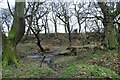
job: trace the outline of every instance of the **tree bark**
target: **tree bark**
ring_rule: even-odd
[[[118,23],[118,54],[120,54],[120,23]]]
[[[68,33],[69,35],[68,34],[69,40],[69,45],[71,48],[72,43],[70,42],[72,42],[71,37],[71,32],[69,24],[69,21],[67,24]]]
[[[2,55],[2,29],[1,31],[2,25],[0,20],[0,61],[2,61],[1,57]]]
[[[54,21],[55,33],[55,37],[59,36],[58,35],[57,32],[57,25],[56,21]]]
[[[81,31],[81,25],[79,21],[78,20],[79,30],[79,34]]]
[[[28,36],[30,33],[30,28],[28,27],[27,31],[23,38],[22,38],[21,42],[25,42],[23,41],[27,40]]]
[[[15,5],[14,19],[13,22],[10,32],[9,31],[8,36],[7,38],[5,34],[4,33],[2,37],[4,42],[3,43],[3,66],[6,66],[11,63],[14,63],[16,67],[19,65],[16,54],[16,46],[23,36],[25,31],[25,26],[24,13],[25,1],[23,2],[16,2]]]
[[[104,34],[105,32],[104,36],[105,34],[104,43],[106,47],[106,48],[111,49],[116,49],[117,47],[117,39],[116,32],[114,26],[114,25],[111,19],[109,19],[106,24],[105,29],[105,30]],[[106,22],[106,21],[105,20],[105,22]]]
[[[55,30],[55,37],[57,37],[58,36],[57,31],[57,20],[56,16],[54,17],[53,18]]]
[[[7,66],[9,64],[14,63],[17,67],[19,65],[16,55],[16,46],[13,41],[9,40],[5,35],[6,34],[1,35],[4,36],[2,38],[4,42],[3,43],[3,52],[2,56],[3,60],[3,66]]]
[[[65,33],[67,33],[67,27],[66,22],[64,25],[65,29]]]
[[[116,49],[117,47],[117,38],[116,33],[113,22],[114,22],[114,17],[113,17],[111,12],[109,8],[105,3],[106,2],[98,2],[99,5],[103,13],[104,19],[103,20],[104,30],[104,34],[105,38],[104,36],[104,42],[105,48],[110,49]]]

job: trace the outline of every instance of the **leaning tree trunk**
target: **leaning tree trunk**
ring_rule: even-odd
[[[8,34],[8,37],[6,37],[6,36],[3,32],[3,66],[6,66],[10,63],[14,63],[17,67],[19,65],[16,55],[16,46],[23,36],[25,31],[25,26],[24,13],[25,1],[23,2],[16,2],[15,4],[15,8],[14,17],[13,24],[11,30]]]

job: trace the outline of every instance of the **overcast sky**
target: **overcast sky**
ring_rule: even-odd
[[[7,6],[7,0],[0,0],[0,8],[8,8],[8,6]],[[50,32],[54,32],[54,25],[53,24],[51,24],[51,22],[48,23],[50,28]],[[64,31],[64,26],[61,26],[61,25],[58,26],[58,32],[66,32]],[[11,7],[14,6],[15,3],[15,0],[8,0]],[[64,0],[64,1],[76,1],[76,0]],[[49,1],[58,1],[58,0],[49,0]],[[26,0],[26,1],[30,1],[30,0]],[[41,2],[42,0],[40,0]],[[48,0],[45,0],[48,1]],[[60,0],[63,1],[63,0]],[[5,25],[2,25],[5,26]],[[76,27],[73,27],[76,28]],[[6,31],[7,31],[7,28]],[[44,1],[44,0],[43,1]]]
[[[8,6],[7,6],[7,0],[0,0],[0,10],[1,8],[8,8]],[[59,1],[74,1],[75,3],[79,1],[79,2],[86,2],[87,1],[87,2],[90,1],[91,2],[91,1],[96,1],[96,0],[59,0]],[[64,32],[64,26],[58,26],[58,32]],[[11,7],[14,6],[15,3],[15,0],[8,0]],[[54,27],[53,24],[49,23],[49,26],[51,30],[50,30],[50,32],[54,32]],[[58,1],[58,0],[46,0],[46,1]],[[112,1],[120,1],[120,0],[112,0]],[[26,0],[26,1],[31,1],[31,0]],[[44,0],[39,0],[39,1],[44,1]],[[75,26],[76,29],[76,26],[79,26],[77,25]],[[21,0],[18,0],[18,1],[21,1]],[[99,0],[102,1],[102,0]],[[109,1],[107,0],[107,1]],[[32,0],[33,1],[33,0]],[[106,1],[106,0],[105,0]]]
[[[0,8],[7,8],[8,7],[7,4],[7,0],[0,0]],[[68,1],[66,2],[71,1],[75,1],[73,2],[80,1],[87,1],[89,0],[58,0],[60,1]],[[8,0],[11,6],[14,6],[15,2],[15,0]],[[48,1],[56,1],[54,2],[59,1],[57,0],[45,0]],[[32,0],[25,0],[28,1],[34,1]],[[45,1],[43,0],[38,0],[40,1]],[[20,1],[22,0],[17,0]],[[36,1],[37,1],[37,0],[33,0]]]
[[[7,0],[0,0],[0,8],[8,8],[7,4]],[[14,6],[15,2],[15,0],[8,0],[11,6]]]

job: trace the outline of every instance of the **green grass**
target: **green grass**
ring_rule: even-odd
[[[118,75],[113,71],[109,69],[105,68],[95,65],[81,64],[76,64],[78,65],[71,66],[67,68],[63,71],[60,73],[59,77],[62,78],[103,78],[109,76],[107,77],[114,78],[120,78],[120,76]]]
[[[114,72],[118,72],[118,62],[119,64],[118,58],[118,54],[116,50],[108,51],[97,50],[93,55],[92,51],[80,52],[79,52],[77,56],[58,56],[54,59],[52,65],[53,63],[53,69],[49,68],[47,65],[42,67],[39,66],[39,63],[32,62],[24,60],[22,61],[21,59],[22,65],[18,68],[16,68],[12,66],[3,67],[3,78],[33,78],[50,77],[57,77],[59,74],[59,77],[63,77],[63,78],[67,77],[67,78],[71,77],[75,77],[86,78],[86,77],[93,78],[105,78],[103,77],[108,76],[113,78],[120,77]],[[65,49],[65,45],[64,47],[63,45],[61,50]],[[52,70],[55,68],[56,70],[56,72]],[[95,64],[97,65],[94,65]]]
[[[114,73],[119,71],[119,67],[117,63],[119,63],[118,59],[117,61],[118,57],[118,54],[116,50],[109,51],[105,51],[99,50],[97,51],[95,51],[97,52],[93,54],[91,51],[87,52],[79,53],[79,55],[77,56],[64,56],[55,60],[53,63],[54,64],[58,66],[55,68],[61,69],[61,75],[68,75],[73,74],[73,75],[69,77],[72,77],[78,76],[83,78],[88,77],[97,77],[95,78],[101,77],[99,78],[104,77],[105,74],[106,76],[106,73],[110,74],[110,78],[111,76],[115,78],[116,76],[113,75],[117,73]],[[74,66],[72,65],[77,65],[80,64],[88,64],[83,66],[85,66],[88,67],[86,66],[93,65],[98,65],[100,66],[96,66],[93,68],[89,67],[86,71],[86,73],[83,71],[84,72],[80,72],[80,74],[84,74],[88,73],[87,75],[80,76],[80,75],[74,72],[75,70],[76,72],[76,66]],[[103,69],[100,74],[99,73],[99,69]],[[68,70],[64,73],[63,72],[64,70]],[[73,66],[74,67],[71,67],[68,69],[69,66]],[[97,68],[95,72],[94,68]],[[91,76],[91,75],[95,75],[96,76]],[[92,69],[93,71],[93,72],[91,71]],[[104,72],[105,69],[106,72]],[[97,70],[98,68],[98,72]],[[110,70],[111,68],[111,72]],[[68,77],[70,76],[68,76],[66,76]],[[69,74],[68,73],[69,73],[71,74]]]
[[[47,66],[41,67],[33,65],[29,65],[29,67],[27,64],[27,66],[23,64],[18,68],[16,68],[12,66],[8,66],[3,68],[3,76],[2,74],[3,78],[37,78],[49,76],[49,75],[54,74],[54,71],[50,68]]]

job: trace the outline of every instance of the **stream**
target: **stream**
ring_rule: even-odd
[[[60,47],[57,47],[57,46],[53,48],[53,52],[47,53],[42,53],[45,55],[43,55],[39,53],[32,53],[28,55],[27,56],[28,59],[30,60],[37,61],[35,60],[40,61],[41,61],[48,64],[48,65],[51,64],[54,57],[57,56],[60,51]],[[44,58],[44,59],[43,60],[43,58]]]

